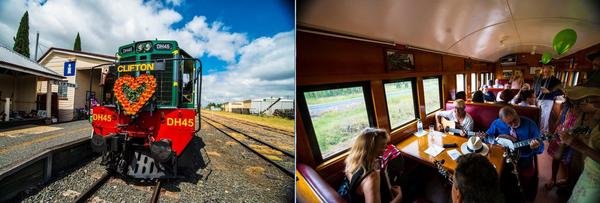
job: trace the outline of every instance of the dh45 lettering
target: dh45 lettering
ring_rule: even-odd
[[[103,121],[108,122],[112,121],[112,117],[111,115],[103,114],[93,114],[92,116],[92,120],[97,121]]]
[[[187,119],[183,118],[167,118],[167,126],[178,126],[193,127],[194,125],[194,119],[192,118]]]

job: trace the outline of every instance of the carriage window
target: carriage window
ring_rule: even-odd
[[[429,114],[439,109],[441,109],[441,96],[440,85],[441,85],[439,76],[434,78],[429,78],[423,79],[424,94],[425,102],[425,106],[426,114]]]
[[[387,83],[384,84],[385,95],[387,104],[388,112],[388,116],[390,121],[391,129],[397,128],[407,123],[416,119],[416,105],[414,96],[416,91],[415,86],[413,80],[408,81],[399,81]]]
[[[477,73],[471,73],[471,87],[470,89],[471,93],[472,93],[478,90],[477,81]]]
[[[457,74],[456,77],[456,90],[457,92],[461,91],[465,91],[465,75],[463,74]]]
[[[317,144],[321,153],[323,160],[349,148],[353,139],[359,131],[366,127],[370,126],[369,115],[367,111],[367,104],[365,98],[365,92],[362,86],[349,87],[312,91],[306,91],[303,93],[314,132]]]

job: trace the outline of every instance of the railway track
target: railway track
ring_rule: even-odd
[[[232,120],[225,117],[215,116],[209,116],[203,115],[203,117],[219,124],[226,126],[230,129],[236,133],[244,134],[245,136],[249,136],[249,138],[268,146],[277,150],[282,151],[287,155],[293,157],[295,152],[293,148],[294,144],[294,138],[278,133],[267,132],[258,127],[255,127],[241,123],[237,122],[236,120]]]
[[[276,133],[284,135],[291,137],[294,137],[294,132],[289,131],[260,124],[256,123],[254,123],[243,120],[240,119],[227,117],[227,119],[234,120],[239,123],[241,123],[250,126],[262,129]],[[216,114],[210,113],[203,113],[205,114],[209,114],[212,116],[219,117],[223,117]]]
[[[226,135],[234,140],[240,144],[266,161],[270,163],[290,177],[294,177],[294,155],[284,150],[282,150],[270,144],[255,138],[235,129],[209,118],[202,116],[201,119],[222,133]],[[278,161],[271,158],[264,154],[260,152],[256,148],[261,145],[270,149],[276,151],[280,152],[283,156],[278,156],[281,160]],[[241,135],[244,137],[250,139],[240,139],[240,137],[233,134]],[[288,163],[286,167],[285,163]]]
[[[74,200],[73,203],[83,203],[87,201],[89,197],[96,193],[97,190],[107,183],[110,178],[111,180],[112,174],[108,171],[107,170],[104,174],[89,187]],[[157,180],[150,201],[150,203],[157,203],[159,199],[161,187],[162,187],[162,182],[161,180]]]

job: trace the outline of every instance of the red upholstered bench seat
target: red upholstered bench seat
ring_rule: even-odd
[[[503,88],[488,88],[488,91],[492,92],[495,95],[493,96],[497,96],[499,92],[503,91],[505,89]],[[518,89],[507,89],[512,92],[512,95],[516,95],[519,91]]]
[[[475,124],[473,129],[476,131],[486,131],[489,127],[493,121],[499,117],[499,111],[504,105],[499,104],[477,103],[466,103],[466,111],[473,119]],[[534,107],[530,107],[512,106],[516,110],[519,115],[527,117],[531,119],[539,126],[540,120],[540,115],[541,111],[540,108]],[[454,109],[454,105],[452,101],[448,101],[445,106],[445,110]]]
[[[335,189],[328,184],[316,171],[309,166],[298,162],[296,168],[298,172],[302,175],[312,190],[319,199],[323,202],[345,202],[343,198],[341,198]]]

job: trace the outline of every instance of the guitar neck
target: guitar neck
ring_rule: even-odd
[[[448,128],[448,131],[454,133],[459,134],[463,132],[463,130],[459,129],[452,128]],[[476,133],[477,132],[469,131],[465,131],[465,134],[469,137],[474,136]]]
[[[515,144],[514,142],[514,147],[515,149],[520,148],[527,146],[529,146],[529,143],[534,140],[537,140],[541,142],[547,140],[554,139],[555,135],[553,134],[551,135],[543,136],[535,138],[533,138],[516,142]]]

